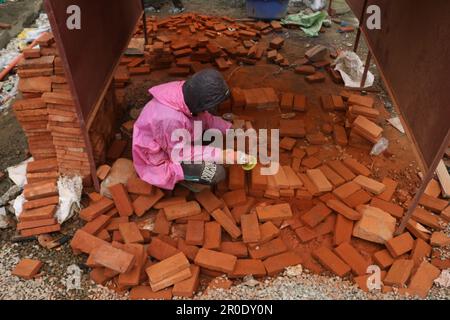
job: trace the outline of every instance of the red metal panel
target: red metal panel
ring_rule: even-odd
[[[90,111],[97,101],[127,44],[139,18],[143,10],[141,0],[45,0],[45,4],[54,35],[56,39],[69,81],[75,94],[75,98],[78,103],[84,118],[87,119]],[[71,5],[78,5],[81,10],[81,30],[69,30],[65,24],[68,17],[67,8]]]
[[[450,23],[448,19],[450,15],[450,0],[436,0],[432,2],[417,0],[369,0],[368,5],[378,5],[381,9],[381,30],[369,30],[363,25],[363,32],[380,70],[390,93],[401,114],[411,136],[426,167],[430,168],[435,158],[440,152],[442,144],[448,143],[447,138],[450,131],[450,92],[449,88],[450,80]],[[356,15],[360,15],[363,1],[359,0],[346,0]]]

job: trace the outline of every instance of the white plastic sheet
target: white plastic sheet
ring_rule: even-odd
[[[364,71],[364,65],[358,55],[352,51],[342,51],[335,61],[335,70],[339,71],[347,87],[358,88],[360,87]],[[369,87],[373,85],[375,78],[373,74],[369,71],[367,75],[366,81],[363,87]]]

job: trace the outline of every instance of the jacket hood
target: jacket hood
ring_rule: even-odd
[[[183,85],[186,81],[175,81],[156,86],[149,89],[149,92],[153,97],[155,99],[162,104],[168,107],[183,113],[189,117],[193,117],[188,107],[185,102],[183,92]]]

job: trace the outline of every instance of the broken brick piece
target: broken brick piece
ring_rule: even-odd
[[[385,269],[392,265],[394,263],[394,259],[391,255],[387,249],[383,249],[374,253],[373,256],[374,261],[381,269]]]
[[[200,277],[200,269],[199,267],[195,265],[191,265],[190,268],[191,273],[191,277],[175,284],[172,292],[174,296],[186,297],[187,298],[192,298],[199,286],[200,280],[199,275]]]
[[[409,283],[408,290],[409,290],[423,299],[427,297],[428,293],[433,285],[434,280],[440,276],[440,270],[427,261],[422,261],[422,262],[416,272],[411,278],[410,285]]]
[[[38,260],[28,259],[22,259],[15,267],[12,271],[11,274],[22,278],[27,280],[31,280],[39,271],[43,264],[42,262]]]

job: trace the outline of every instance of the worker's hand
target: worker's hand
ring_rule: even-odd
[[[224,162],[229,159],[235,164],[246,164],[250,162],[250,156],[247,154],[243,152],[239,151],[235,151],[231,149],[227,149],[223,151],[223,156]]]

